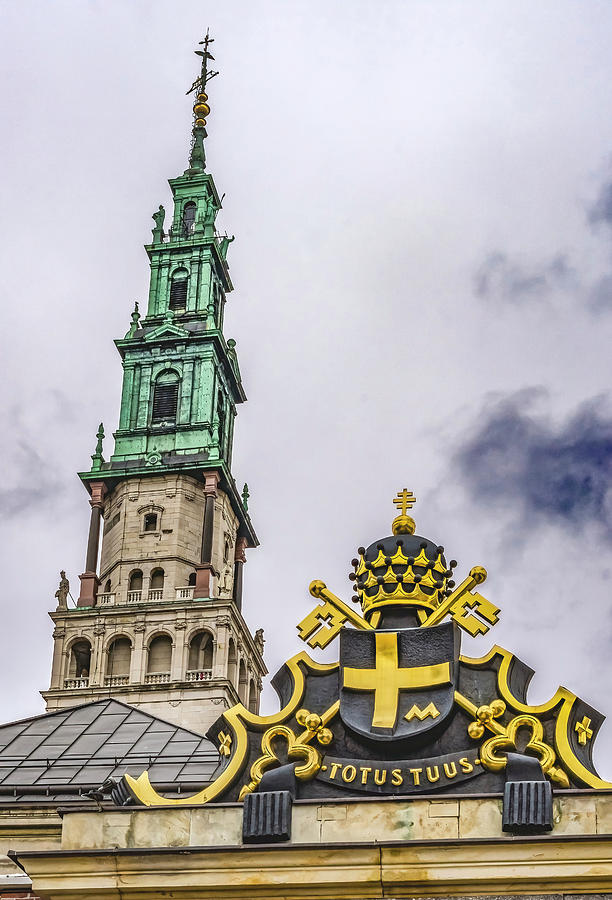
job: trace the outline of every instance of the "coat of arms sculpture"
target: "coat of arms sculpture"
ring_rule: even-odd
[[[415,523],[408,513],[416,499],[405,488],[394,500],[399,512],[392,524],[392,535],[359,550],[351,575],[361,614],[333,594],[322,581],[313,581],[309,591],[320,602],[298,625],[299,636],[311,649],[324,648],[339,636],[339,662],[319,664],[305,650],[287,661],[272,681],[282,705],[278,714],[257,716],[240,704],[225,712],[208,732],[225,765],[216,779],[195,795],[178,799],[164,799],[152,786],[145,771],[138,779],[124,776],[123,800],[151,805],[173,805],[244,800],[252,795],[285,792],[289,797],[331,800],[368,795],[404,796],[422,794],[498,794],[504,797],[504,829],[511,831],[535,831],[552,829],[552,789],[612,789],[597,773],[592,762],[592,746],[604,716],[562,686],[548,702],[533,706],[527,702],[527,690],[533,671],[507,650],[495,645],[484,657],[475,659],[460,655],[461,634],[485,635],[498,620],[499,609],[477,591],[486,579],[486,569],[476,565],[457,586],[453,580],[454,560],[447,563],[443,547],[415,534]]]

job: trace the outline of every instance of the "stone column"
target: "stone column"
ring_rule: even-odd
[[[242,611],[243,575],[243,567],[246,560],[246,556],[245,552],[247,543],[246,537],[238,537],[236,542],[234,566],[233,597],[238,610]]]
[[[92,644],[90,663],[89,682],[90,686],[94,686],[103,685],[106,672],[107,654],[103,648],[104,638],[106,627],[102,622],[94,626],[93,630],[94,640]]]
[[[50,689],[63,688],[64,666],[64,659],[65,661],[64,649],[66,630],[63,624],[57,624],[53,632],[54,644]]]
[[[216,626],[216,644],[213,662],[213,679],[221,678],[225,680],[228,676],[227,670],[230,628],[231,622],[230,618],[225,615],[217,619]]]
[[[134,624],[134,636],[130,666],[130,683],[135,684],[141,683],[144,679],[145,633],[146,627],[144,622],[139,621]]]
[[[97,591],[100,583],[96,573],[99,547],[100,527],[104,498],[106,494],[106,485],[102,482],[94,482],[90,483],[91,491],[91,497],[90,502],[91,514],[85,568],[84,573],[80,577],[81,584],[80,595],[76,606],[83,607],[90,607],[96,604]]]
[[[219,575],[214,569],[212,563],[212,554],[214,530],[214,514],[215,500],[217,496],[217,487],[220,477],[217,471],[205,472],[205,503],[201,550],[201,562],[196,568],[196,580],[193,599],[210,598],[212,590],[212,575]]]
[[[171,681],[185,681],[185,671],[186,667],[184,663],[185,655],[185,649],[186,623],[185,619],[180,619],[175,622],[175,632],[171,664]]]

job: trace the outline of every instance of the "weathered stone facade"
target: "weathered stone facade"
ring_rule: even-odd
[[[130,578],[134,572],[142,572],[141,600],[145,601],[153,590],[153,599],[161,599],[157,593],[163,589],[163,601],[182,600],[192,583],[196,567],[200,561],[205,501],[203,484],[190,476],[178,474],[126,479],[120,482],[106,498],[104,508],[104,524],[100,564],[100,577],[102,592],[98,599],[101,605],[114,605],[139,602],[138,598],[129,598]],[[226,493],[219,490],[215,502],[212,557],[212,566],[219,575],[213,579],[211,598],[231,598],[233,589],[233,568],[238,522]],[[163,572],[163,588],[151,586],[153,572]]]
[[[253,711],[258,711],[263,676],[266,672],[262,657],[241,614],[231,600],[213,601],[202,600],[186,602],[103,606],[90,610],[75,610],[51,614],[56,626],[51,688],[43,693],[49,711],[111,696],[172,722],[203,733],[224,710],[240,701]],[[91,646],[91,669],[88,677],[77,677],[73,667],[75,643],[85,641]],[[154,640],[163,636],[168,638],[170,652],[164,672],[151,671],[151,648]],[[114,674],[111,669],[112,649],[118,639],[128,640],[130,646],[126,675]],[[194,642],[202,635],[210,636],[210,649],[206,667],[189,668],[194,656]]]

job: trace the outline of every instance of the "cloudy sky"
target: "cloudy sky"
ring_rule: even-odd
[[[88,467],[100,419],[111,433],[118,417],[121,365],[112,341],[126,332],[133,301],[147,297],[150,214],[170,197],[166,179],[181,173],[187,163],[190,105],[185,93],[198,70],[192,51],[210,24],[219,76],[210,86],[208,165],[225,200],[218,224],[237,236],[228,256],[236,289],[228,304],[226,334],[236,338],[248,400],[236,421],[235,479],[250,483],[252,516],[261,541],[245,571],[245,615],[253,628],[264,626],[269,670],[300,649],[294,626],[311,608],[307,584],[319,577],[344,598],[351,596],[347,574],[356,548],[389,533],[394,493],[405,486],[417,493],[417,531],[443,544],[463,575],[476,563],[490,571],[483,593],[502,608],[502,620],[487,637],[464,642],[464,652],[479,656],[497,641],[537,669],[530,698],[543,702],[561,682],[612,717],[612,413],[609,394],[612,322],[612,5],[608,2],[447,2],[310,0],[306,2],[112,2],[3,0],[0,63],[2,77],[3,351],[1,533],[4,620],[0,635],[1,721],[38,713],[49,676],[53,598],[60,568],[66,568],[75,594],[84,558],[90,507],[75,472]],[[612,779],[612,721],[603,726],[595,756],[602,775]]]

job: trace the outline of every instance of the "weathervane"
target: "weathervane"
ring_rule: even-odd
[[[188,95],[194,91],[198,91],[193,108],[193,114],[194,118],[192,132],[192,141],[190,157],[190,171],[194,172],[203,171],[205,167],[205,158],[203,141],[206,136],[206,118],[210,113],[210,108],[208,104],[208,96],[205,89],[208,82],[220,72],[208,70],[208,60],[214,60],[214,56],[209,51],[209,46],[214,40],[207,29],[206,38],[198,43],[204,49],[194,51],[202,60],[200,74],[186,93]]]
[[[199,46],[203,46],[204,50],[196,50],[194,53],[202,58],[202,63],[200,76],[196,79],[190,88],[186,93],[188,95],[198,88],[204,91],[207,82],[220,73],[217,71],[208,71],[207,66],[207,62],[209,59],[214,61],[214,56],[209,52],[208,47],[215,40],[209,36],[209,31],[208,29],[204,40],[199,42]]]

